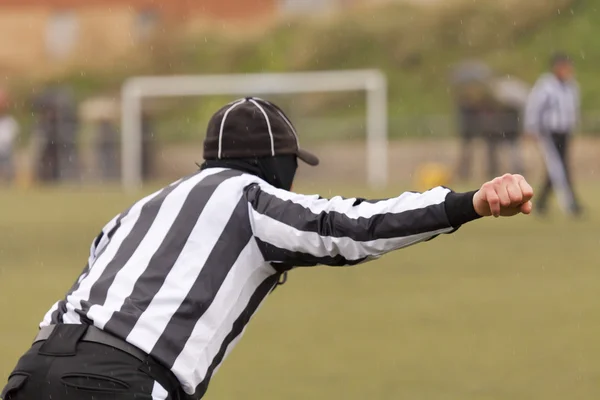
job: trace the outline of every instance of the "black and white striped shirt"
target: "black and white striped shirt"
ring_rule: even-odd
[[[255,176],[231,169],[209,168],[182,179],[140,200],[108,223],[92,244],[87,266],[66,297],[51,308],[40,325],[89,323],[125,340],[151,355],[173,371],[186,393],[197,398],[202,397],[213,374],[241,336],[248,321],[277,282],[282,272],[294,266],[331,265],[353,265],[375,258],[387,252],[430,239],[440,234],[452,232],[462,223],[472,219],[472,195],[465,197],[440,186],[422,194],[409,192],[395,198],[377,201],[336,197],[328,200],[277,189]],[[453,201],[452,210],[465,210],[464,204],[471,203],[463,214],[449,215],[449,200]]]
[[[574,80],[562,82],[553,74],[549,73],[541,76],[534,86],[529,96],[525,110],[524,121],[525,130],[534,134],[561,133],[572,133],[579,121],[580,105],[580,97],[578,84]]]

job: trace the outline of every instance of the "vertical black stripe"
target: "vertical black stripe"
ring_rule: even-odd
[[[120,226],[122,219],[126,216],[130,209],[130,208],[119,215],[115,224],[107,234],[102,230],[95,239],[93,243],[93,252],[95,252],[100,244],[105,234],[107,241],[105,245],[95,257],[97,259],[104,251],[110,243],[110,241]],[[63,315],[67,312],[66,303],[66,299],[60,301],[58,309],[53,312],[51,319],[53,324],[63,323]],[[76,291],[89,272],[90,268],[90,264],[88,262],[74,284],[68,291],[66,296],[70,295]]]
[[[193,398],[202,398],[206,392],[208,385],[217,366],[222,362],[228,347],[231,342],[242,333],[244,328],[263,300],[269,293],[276,284],[280,275],[272,275],[262,282],[251,297],[247,306],[233,324],[232,329],[223,342],[218,352],[215,356],[206,374],[204,379],[198,386]]]
[[[152,350],[152,354],[160,360],[166,366],[171,367],[181,352],[192,333],[196,322],[203,316],[214,300],[223,283],[240,254],[250,241],[253,235],[248,215],[248,203],[243,197],[238,203],[204,265],[198,265],[194,268],[202,268],[196,280],[178,309],[171,318],[164,331]]]
[[[66,304],[65,300],[61,300],[57,305],[57,309],[52,312],[50,319],[50,324],[55,324],[62,323],[62,317],[65,313],[61,310]]]
[[[81,302],[82,306],[82,310],[86,313],[92,305],[101,304],[105,302],[108,291],[120,269],[124,266],[131,257],[151,227],[166,197],[182,183],[194,176],[194,174],[183,179],[177,184],[163,188],[160,193],[143,205],[138,218],[134,226],[128,236],[124,239],[112,260],[107,265],[102,274],[92,287],[90,293],[89,300]]]
[[[206,177],[191,190],[173,224],[159,247],[150,260],[148,266],[140,276],[134,286],[132,293],[125,300],[119,312],[114,313],[103,329],[110,332],[125,339],[133,329],[140,316],[147,308],[164,283],[167,276],[179,257],[203,210],[221,183],[230,178],[241,175],[242,171],[226,170]]]
[[[131,208],[131,207],[119,215],[114,226],[110,229],[108,233],[101,231],[99,235],[96,238],[93,243],[94,245],[93,252],[96,252],[98,247],[101,243],[102,239],[106,234],[106,243],[99,253],[95,255],[95,259],[101,256],[110,243],[110,241],[116,232],[119,228],[121,224],[122,219],[128,214]],[[81,273],[76,281],[68,292],[67,296],[71,294],[78,289],[82,280],[86,277],[90,270],[90,263],[88,262]]]

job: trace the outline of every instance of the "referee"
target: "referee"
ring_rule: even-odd
[[[87,265],[65,297],[50,308],[31,347],[19,361],[1,395],[5,400],[56,399],[100,400],[109,399],[202,399],[214,373],[242,335],[248,321],[287,271],[295,267],[323,264],[335,266],[359,264],[404,247],[455,231],[463,224],[483,216],[509,216],[531,212],[532,187],[519,175],[506,175],[484,184],[478,192],[456,193],[440,186],[424,193],[408,192],[385,201],[335,197],[330,200],[290,192],[299,159],[312,166],[319,164],[316,156],[300,148],[294,127],[281,110],[272,103],[251,96],[226,105],[210,119],[204,144],[204,162],[199,170],[142,199],[107,223],[92,243]]]
[[[579,215],[582,210],[573,189],[569,164],[568,153],[574,131],[579,121],[580,107],[580,96],[578,84],[574,78],[572,61],[566,54],[558,53],[551,58],[551,73],[546,73],[539,78],[531,92],[526,105],[524,126],[527,132],[537,138],[544,155],[547,173],[536,207],[539,213],[544,214],[547,210],[548,199],[553,189],[556,193],[561,207],[568,213],[572,215]]]

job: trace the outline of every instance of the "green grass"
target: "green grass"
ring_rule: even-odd
[[[417,399],[421,400],[542,399],[595,399],[600,397],[600,320],[597,291],[600,286],[600,224],[599,186],[581,192],[591,207],[589,220],[571,222],[557,212],[546,222],[533,217],[477,221],[448,236],[389,255],[376,262],[352,268],[318,268],[293,271],[287,284],[275,291],[250,325],[247,334],[216,376],[209,390],[208,400],[241,399]],[[105,189],[87,190],[46,189],[22,192],[0,192],[0,311],[3,315],[0,332],[0,380],[4,381],[20,354],[26,350],[45,311],[66,291],[85,263],[89,245],[102,224],[136,198]],[[322,194],[337,193],[339,188],[321,188]],[[356,195],[361,191],[340,190],[341,194]],[[316,191],[315,186],[303,185],[303,191]],[[387,193],[370,193],[377,197]]]

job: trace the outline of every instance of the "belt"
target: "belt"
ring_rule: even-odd
[[[141,370],[160,383],[171,395],[174,400],[192,398],[185,395],[178,380],[172,372],[143,351],[121,339],[114,336],[90,324],[79,341],[86,342],[95,343],[108,346],[126,353],[134,357],[142,362]],[[48,340],[55,329],[57,325],[52,325],[41,328],[34,340],[34,344],[40,342]]]
[[[93,326],[89,326],[82,338],[81,341],[101,344],[109,346],[122,351],[134,357],[143,362],[147,360],[148,356],[146,353],[134,346],[122,340]],[[34,340],[34,343],[47,340],[55,329],[55,325],[52,325],[41,328],[38,334]]]

